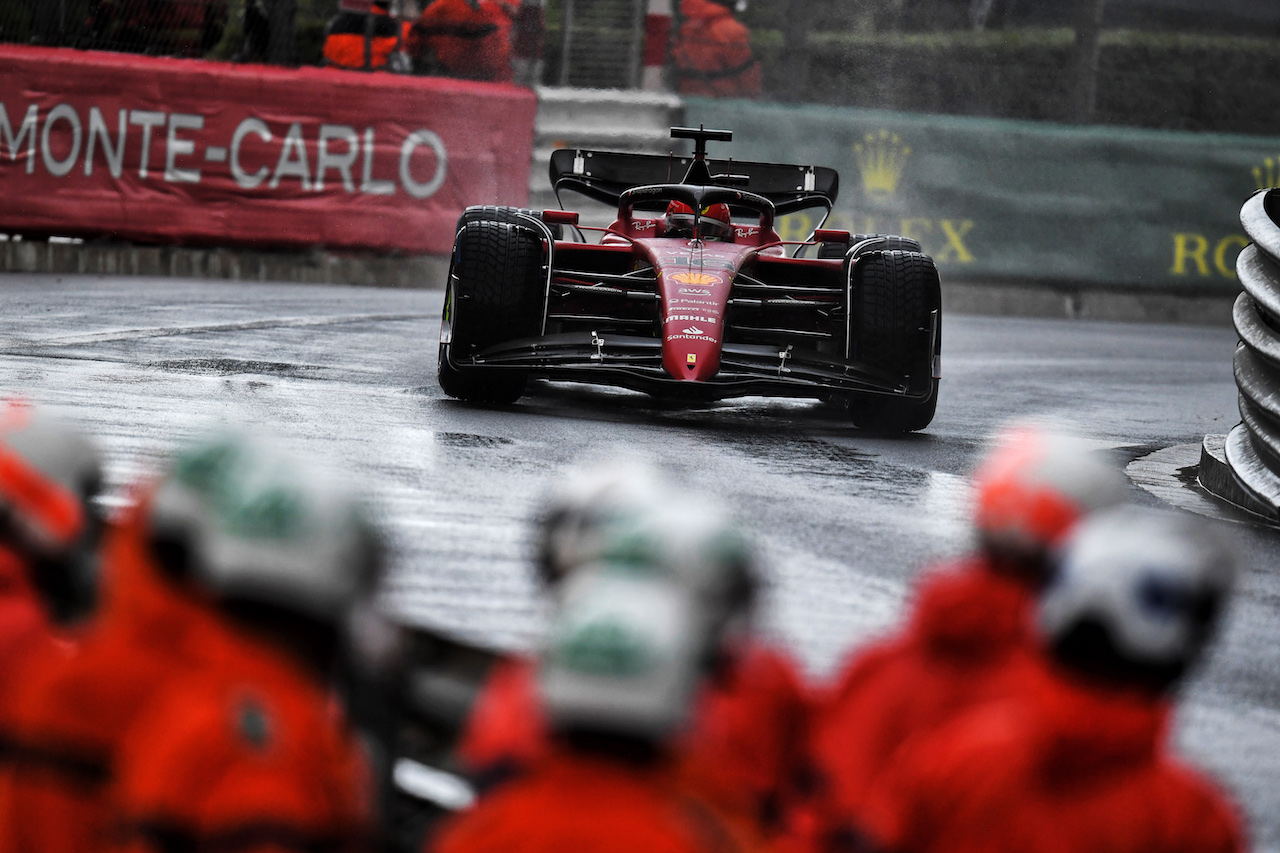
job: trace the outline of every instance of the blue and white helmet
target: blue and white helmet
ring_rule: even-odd
[[[1232,553],[1205,522],[1183,514],[1126,506],[1100,512],[1082,522],[1061,553],[1054,576],[1039,601],[1038,624],[1048,646],[1060,661],[1081,671],[1113,681],[1166,690],[1196,661],[1209,639],[1233,583],[1236,568]]]

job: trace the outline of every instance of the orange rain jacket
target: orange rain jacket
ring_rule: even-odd
[[[678,739],[675,749],[681,783],[721,812],[771,830],[803,749],[808,702],[795,664],[785,654],[758,643],[748,643],[718,673],[707,680],[696,699],[691,728]],[[545,756],[549,747],[548,728],[537,694],[535,663],[527,659],[514,658],[498,663],[482,691],[465,729],[458,752],[463,763],[482,778],[495,778],[526,767]]]
[[[748,28],[736,19],[728,8],[708,0],[681,0],[682,23],[672,51],[679,77],[681,94],[723,97],[756,97],[762,93],[761,67],[750,49]]]
[[[117,527],[109,531],[104,547],[104,601],[102,614],[88,630],[77,653],[53,665],[25,669],[3,727],[9,750],[0,777],[0,850],[51,853],[87,853],[102,849],[111,837],[106,797],[115,773],[116,750],[126,730],[172,675],[226,663],[235,656],[234,646],[207,607],[179,593],[159,577],[146,549],[144,501]]]
[[[812,722],[808,761],[814,777],[804,832],[828,834],[839,830],[857,816],[877,777],[888,767],[896,749],[910,737],[938,726],[982,702],[1009,694],[1017,672],[1035,652],[1031,623],[1032,593],[1023,585],[989,570],[979,558],[972,558],[956,566],[930,574],[918,590],[914,609],[903,633],[859,651],[844,668],[827,698],[820,700]]]
[[[1016,698],[984,706],[906,744],[878,783],[864,811],[861,836],[870,849],[903,853],[1060,853],[1100,849],[1115,853],[1165,853],[1169,851],[1233,853],[1244,848],[1239,821],[1228,801],[1205,777],[1168,754],[1163,744],[1169,713],[1165,700],[1086,684],[1046,663],[1023,670]]]
[[[524,776],[494,790],[473,809],[454,818],[425,849],[435,853],[567,853],[742,853],[732,832],[700,804],[675,792],[663,768],[640,768],[572,752],[566,748],[548,747],[548,753]]]
[[[505,7],[494,0],[480,0],[476,9],[466,0],[434,0],[413,24],[408,51],[416,59],[434,64],[434,71],[442,75],[477,80],[509,82],[513,79],[511,64],[511,37],[512,21]]]
[[[400,26],[383,10],[373,6],[370,13],[342,11],[328,23],[323,48],[323,55],[326,65],[352,69],[380,69],[386,66],[391,53],[395,51],[400,42],[399,34]],[[366,57],[366,43],[369,52]],[[369,28],[372,23],[371,36]]]
[[[38,594],[30,582],[27,565],[9,550],[0,547],[0,707],[10,703],[20,671],[29,660],[51,651],[59,645],[57,636],[47,616]],[[0,719],[5,715],[0,708]]]
[[[190,850],[326,850],[334,852],[367,850],[372,818],[371,778],[362,754],[337,711],[332,697],[312,678],[268,648],[246,643],[245,663],[232,672],[217,670],[173,680],[137,719],[119,748],[111,803],[123,850],[135,853],[170,850],[165,844],[180,838]]]

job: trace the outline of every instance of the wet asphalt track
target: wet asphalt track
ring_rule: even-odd
[[[103,440],[114,486],[150,468],[177,436],[222,418],[263,424],[355,472],[385,512],[397,553],[391,603],[403,616],[490,644],[522,647],[535,639],[541,611],[527,565],[527,525],[540,490],[557,468],[587,452],[619,447],[650,455],[729,501],[761,543],[772,583],[763,622],[816,673],[828,672],[851,644],[894,622],[918,566],[965,547],[965,479],[990,432],[1010,417],[1053,415],[1091,438],[1119,467],[1156,450],[1198,442],[1206,432],[1225,432],[1237,419],[1230,360],[1236,336],[1226,329],[965,317],[947,317],[944,334],[944,382],[938,417],[925,434],[895,440],[863,436],[816,404],[754,399],[702,407],[666,407],[630,393],[549,385],[511,410],[473,408],[444,398],[433,380],[441,292],[11,275],[0,276],[5,309],[0,324],[0,389],[66,407]],[[1247,805],[1258,848],[1280,849],[1280,583],[1277,579],[1277,533],[1236,523],[1231,528],[1250,562],[1227,631],[1179,714],[1178,736],[1188,751],[1219,774]],[[1134,487],[1133,500],[1153,504],[1158,499]]]

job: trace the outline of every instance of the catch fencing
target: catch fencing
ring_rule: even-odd
[[[0,41],[168,56],[203,57],[224,38],[230,19],[230,0],[24,0],[4,0],[0,5]]]
[[[637,88],[641,83],[644,34],[648,0],[558,0],[549,7],[549,24],[558,28],[549,41],[557,49],[551,78],[558,86],[623,89]]]
[[[1241,209],[1241,221],[1252,244],[1242,251],[1237,262],[1237,276],[1244,289],[1234,305],[1234,323],[1240,338],[1234,360],[1234,371],[1239,391],[1239,406],[1242,422],[1226,436],[1225,458],[1236,485],[1244,490],[1244,506],[1280,521],[1280,190],[1267,190],[1254,194]]]

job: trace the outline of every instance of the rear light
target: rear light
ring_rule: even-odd
[[[553,210],[544,210],[541,217],[543,222],[549,224],[572,225],[577,225],[579,220],[579,213],[575,211]]]
[[[841,243],[847,245],[851,240],[851,235],[849,231],[832,229],[816,229],[813,238],[816,242],[829,243]]]

